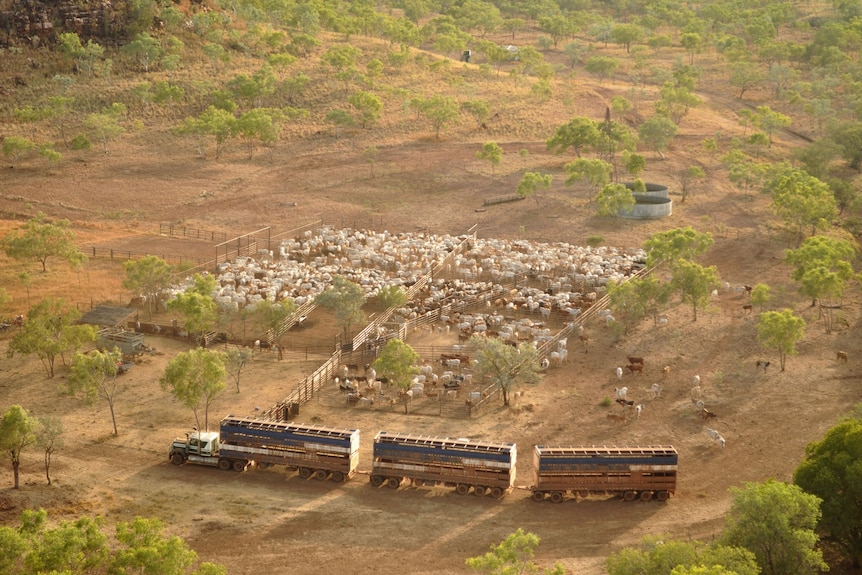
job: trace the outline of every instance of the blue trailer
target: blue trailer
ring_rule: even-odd
[[[345,481],[355,475],[358,462],[359,440],[359,430],[344,429],[228,416],[221,421],[219,433],[194,433],[187,436],[185,441],[179,439],[174,441],[169,452],[169,460],[178,465],[188,462],[217,466],[223,470],[242,471],[253,465],[265,468],[274,465],[283,465],[289,470],[296,470],[302,478],[312,477],[322,480],[329,478],[337,482]]]
[[[512,488],[515,479],[516,447],[515,443],[498,443],[423,436],[418,436],[380,431],[374,438],[371,483],[377,487],[386,484],[392,488],[398,488],[406,478],[415,486],[432,486],[440,484],[455,488],[458,494],[466,495],[472,490],[475,495],[482,496],[488,493],[499,499]]]
[[[621,447],[612,446],[561,447],[536,446],[534,451],[532,497],[534,501],[542,501],[547,497],[555,503],[563,502],[568,491],[574,497],[585,498],[592,495],[606,496],[611,495],[619,496],[628,502],[637,499],[648,501],[654,498],[663,502],[675,493],[678,463],[678,452],[671,446]]]

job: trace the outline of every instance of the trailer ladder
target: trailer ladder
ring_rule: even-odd
[[[431,436],[419,436],[381,431],[377,436],[376,440],[380,443],[388,443],[406,445],[422,446],[438,448],[466,449],[473,451],[495,452],[500,453],[510,451],[514,444],[509,443],[505,444],[497,444],[485,442],[476,442],[464,439],[457,439],[443,438]]]
[[[252,430],[285,432],[289,432],[299,434],[306,434],[319,437],[323,436],[344,438],[348,438],[353,434],[355,430],[332,428],[322,426],[306,425],[245,418],[228,417],[222,420],[222,425],[233,425]]]
[[[657,456],[678,454],[675,448],[671,446],[650,446],[628,447],[606,446],[562,447],[536,446],[537,452],[544,456],[610,456],[643,455]]]

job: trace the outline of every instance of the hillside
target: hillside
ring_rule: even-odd
[[[463,558],[480,554],[520,526],[541,536],[538,558],[544,565],[559,560],[573,573],[601,573],[604,558],[650,533],[709,540],[719,531],[730,502],[728,488],[773,477],[789,481],[807,445],[862,399],[855,360],[861,353],[858,285],[845,291],[838,329],[827,334],[810,300],[799,295],[783,253],[798,241],[772,210],[763,167],[786,160],[848,185],[849,200],[828,233],[859,232],[858,175],[842,154],[840,125],[853,127],[858,54],[850,41],[837,68],[825,62],[822,22],[844,20],[829,4],[786,4],[789,15],[773,15],[775,34],[766,43],[735,17],[708,12],[719,4],[706,3],[696,16],[680,5],[673,19],[656,5],[611,9],[603,2],[582,13],[566,1],[560,13],[580,24],[553,43],[548,21],[499,1],[504,19],[524,22],[512,32],[501,27],[485,32],[451,4],[452,30],[433,11],[405,19],[410,3],[382,3],[377,13],[363,3],[182,2],[156,9],[131,29],[126,3],[114,1],[116,31],[80,32],[83,52],[63,43],[65,3],[48,11],[53,30],[38,42],[11,33],[9,11],[40,13],[55,3],[0,2],[3,51],[0,61],[0,135],[33,143],[5,150],[0,184],[0,235],[39,212],[71,221],[81,246],[207,261],[217,252],[213,241],[159,236],[159,222],[234,236],[271,225],[274,234],[317,220],[337,227],[461,234],[475,224],[481,237],[497,237],[638,247],[655,232],[686,226],[714,234],[715,243],[703,259],[732,287],[767,282],[773,293],[769,309],[791,308],[808,322],[804,339],[784,371],[756,372],[757,359],[777,360],[775,352],[756,343],[756,314],[744,313],[745,296],[724,288],[698,320],[674,298],[664,327],[646,322],[625,337],[591,324],[592,345],[526,393],[528,409],[498,410],[472,421],[408,415],[381,409],[365,411],[312,402],[303,408],[303,418],[358,427],[365,442],[381,429],[517,441],[521,454],[518,485],[529,485],[529,446],[535,443],[671,443],[681,451],[681,491],[665,505],[593,500],[556,506],[531,502],[527,491],[517,490],[502,502],[462,498],[447,490],[373,491],[364,475],[340,488],[301,481],[270,470],[225,475],[214,469],[170,466],[165,456],[170,440],[190,428],[191,415],[161,392],[157,379],[182,342],[148,337],[164,355],[150,357],[126,376],[119,414],[120,437],[110,436],[107,409],[61,394],[64,373],[49,381],[36,358],[4,357],[11,332],[0,333],[0,409],[17,402],[36,413],[63,417],[66,447],[55,455],[54,485],[47,487],[37,452],[25,453],[21,491],[0,490],[0,521],[10,525],[24,508],[46,507],[54,520],[101,513],[111,523],[140,515],[160,517],[206,560],[224,563],[232,575],[279,569],[348,569],[362,573],[464,573]],[[574,149],[554,155],[545,144],[559,126],[578,116],[602,123],[609,108],[613,121],[635,133],[663,99],[665,82],[684,87],[693,75],[696,98],[678,118],[676,134],[660,154],[643,139],[633,151],[646,158],[642,179],[670,186],[674,211],[666,220],[617,220],[596,215],[595,192],[581,181],[565,184]],[[77,273],[58,263],[45,273],[0,255],[0,283],[13,298],[0,315],[25,314],[29,300],[58,295],[85,307],[94,301],[126,305],[133,295],[122,288],[122,262],[95,258]],[[281,399],[324,358],[294,350],[283,365],[264,355],[249,366],[241,394],[226,393],[211,414],[251,414]],[[662,398],[649,402],[642,418],[623,428],[611,425],[600,402],[618,385],[612,369],[633,352],[649,358],[645,375],[624,382],[642,397],[667,364],[672,370]],[[718,451],[691,408],[688,387],[693,374],[700,374],[728,447]],[[264,130],[228,133],[217,152],[217,129],[199,122],[210,106],[227,113],[229,122],[264,114]],[[523,201],[484,207],[483,199],[514,193],[525,172],[551,174],[552,186]],[[786,114],[792,123],[770,132],[771,144],[751,136],[758,105]],[[760,75],[740,94],[731,39],[738,37]],[[645,31],[629,49],[599,34],[597,26],[636,22]],[[455,103],[456,114],[437,127],[425,104],[436,95]],[[825,163],[797,159],[814,141],[836,144]],[[331,337],[330,318],[319,314],[301,337]],[[485,142],[497,142],[504,153],[498,166],[476,157]],[[701,20],[702,46],[690,52],[679,41]],[[601,55],[617,63],[610,75],[587,70],[590,59]],[[706,172],[681,197],[684,173],[694,165]],[[492,46],[519,45],[521,60],[502,59]],[[778,81],[770,75],[774,63],[791,69],[793,80]],[[783,41],[811,55],[774,56]],[[372,95],[382,106],[378,117],[355,95]],[[155,42],[124,49],[145,30]],[[618,180],[629,179],[619,152],[614,157]],[[754,22],[766,8],[751,4],[745,17]],[[839,348],[851,357],[847,365],[834,361]],[[457,59],[463,49],[474,51],[468,64]],[[585,147],[582,156],[596,159],[602,152]],[[105,49],[86,53],[88,39]],[[96,11],[94,2],[70,3]]]

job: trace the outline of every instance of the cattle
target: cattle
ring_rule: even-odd
[[[836,360],[838,361],[842,361],[845,363],[849,362],[848,361],[848,356],[847,352],[843,351],[837,351],[836,354]]]
[[[630,364],[626,366],[632,374],[636,373],[641,376],[644,367],[643,364]]]

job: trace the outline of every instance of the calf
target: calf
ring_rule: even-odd
[[[701,416],[704,421],[708,421],[712,419],[717,418],[717,414],[708,410],[707,408],[703,407],[701,410]]]
[[[630,364],[626,366],[630,371],[632,374],[636,373],[641,376],[644,367],[643,364]]]
[[[837,351],[836,354],[836,360],[838,361],[842,361],[846,363],[848,362],[848,356],[847,352],[843,351]]]
[[[770,361],[761,360],[757,360],[756,365],[756,369],[758,370],[762,368],[764,372],[765,374],[767,370],[767,368],[771,365]]]

